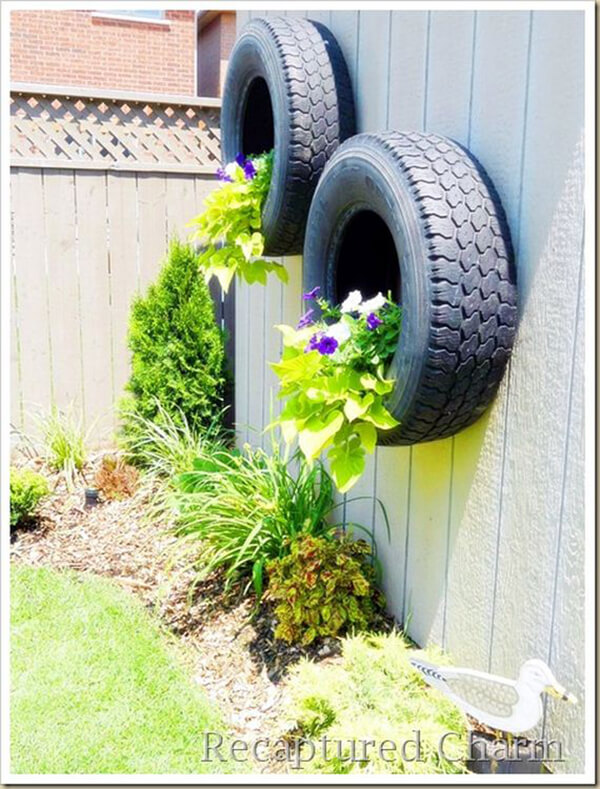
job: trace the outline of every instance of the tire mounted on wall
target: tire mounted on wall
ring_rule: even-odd
[[[254,18],[244,28],[231,54],[223,95],[221,118],[223,161],[230,162],[240,153],[258,154],[274,148],[275,154],[271,187],[263,209],[262,228],[266,241],[265,253],[270,255],[301,254],[307,215],[314,190],[326,163],[343,140],[355,132],[355,116],[351,83],[341,50],[329,30],[321,24],[304,19]]]
[[[498,387],[513,344],[517,322],[516,279],[511,240],[503,208],[490,179],[474,157],[455,142],[435,134],[388,132],[358,135],[341,146],[327,166],[315,193],[309,216],[304,249],[304,286],[307,291],[319,284],[325,297],[339,303],[355,287],[368,296],[390,288],[403,308],[402,327],[398,347],[388,373],[398,381],[386,405],[400,423],[396,429],[380,433],[380,444],[410,444],[449,437],[475,421],[489,405]],[[360,235],[344,246],[344,239],[356,221],[362,221]],[[391,240],[387,249],[381,239],[387,234]]]

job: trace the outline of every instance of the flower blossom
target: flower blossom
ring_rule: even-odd
[[[327,327],[328,335],[334,338],[337,342],[340,345],[346,341],[351,335],[350,327],[344,321],[340,321]]]
[[[216,172],[217,178],[223,182],[232,182],[233,179],[227,174],[223,167],[219,167]]]
[[[297,329],[301,329],[311,325],[313,322],[312,316],[315,310],[309,308],[306,313],[302,315],[297,325]]]
[[[378,310],[385,305],[386,299],[380,291],[376,296],[362,303],[358,308],[361,313],[364,314],[372,313]]]
[[[303,300],[310,301],[310,300],[314,300],[318,297],[320,290],[320,286],[316,286],[311,290],[304,294],[303,295]]]
[[[235,163],[243,170],[246,180],[252,180],[256,174],[256,169],[253,163],[250,159],[246,158],[243,153],[238,153],[235,159]]]
[[[338,348],[338,344],[337,340],[333,337],[326,335],[324,335],[320,340],[317,345],[316,350],[322,355],[330,355],[334,353]]]
[[[350,292],[347,297],[344,301],[341,306],[341,311],[344,313],[354,312],[360,309],[362,301],[362,295],[359,290],[355,290]]]
[[[314,350],[318,350],[318,346],[323,332],[318,332],[311,336],[309,342],[305,348],[303,352],[307,353]]]
[[[232,182],[237,173],[238,165],[234,162],[229,162],[225,167],[225,173],[229,178]]]
[[[383,323],[383,322],[374,312],[370,312],[366,319],[367,327],[369,330],[373,330]]]

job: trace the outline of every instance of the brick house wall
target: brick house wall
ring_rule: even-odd
[[[196,15],[194,10],[167,10],[161,20],[150,18],[135,20],[105,17],[91,10],[16,10],[11,12],[11,81],[76,86],[81,85],[113,90],[128,90],[146,93],[161,93],[196,96]]]
[[[236,32],[236,14],[232,11],[217,12],[213,11],[199,12],[198,23],[198,58],[197,62],[198,76],[198,89],[199,95],[208,96],[221,96],[230,53],[235,42]]]

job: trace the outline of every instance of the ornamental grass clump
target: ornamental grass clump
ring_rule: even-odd
[[[257,594],[262,594],[264,568],[267,561],[286,555],[294,538],[300,535],[325,536],[337,528],[327,522],[327,517],[337,505],[333,502],[333,484],[323,465],[317,461],[310,469],[307,464],[281,455],[276,450],[272,455],[246,446],[243,452],[208,449],[197,456],[192,469],[176,478],[178,518],[176,533],[179,539],[176,551],[180,558],[187,555],[197,570],[196,581],[201,581],[217,570],[223,571],[227,587],[240,580],[245,592],[253,585]]]
[[[36,419],[41,430],[43,447],[42,452],[47,466],[53,471],[61,473],[69,490],[73,489],[78,478],[82,473],[88,457],[87,440],[88,436],[85,430],[81,413],[77,413],[72,403],[64,411],[53,407],[49,414],[39,415]]]
[[[386,378],[385,371],[396,350],[401,324],[401,308],[381,294],[364,301],[359,291],[352,291],[340,306],[333,306],[319,296],[319,287],[304,295],[304,299],[313,304],[301,318],[296,328],[285,326],[276,327],[282,332],[284,348],[281,361],[271,365],[281,381],[280,396],[287,401],[273,425],[279,425],[286,442],[291,443],[297,438],[300,449],[309,463],[326,449],[333,479],[340,492],[346,492],[355,484],[364,470],[366,453],[373,453],[377,439],[377,430],[388,430],[399,424],[385,406],[385,398],[394,388],[394,381]]]
[[[375,585],[376,575],[371,548],[364,540],[354,540],[344,536],[334,539],[303,535],[292,541],[288,556],[271,560],[267,563],[268,587],[264,597],[275,604],[274,612],[278,622],[274,632],[276,637],[289,643],[311,644],[317,638],[337,636],[344,632],[359,632],[367,629],[379,619],[385,603],[383,596]]]
[[[250,284],[257,282],[266,285],[267,273],[274,273],[282,282],[287,282],[287,272],[281,264],[262,258],[265,242],[262,228],[262,209],[269,190],[273,163],[273,151],[249,158],[240,153],[234,161],[216,171],[222,186],[210,193],[204,202],[205,210],[191,222],[197,226],[191,236],[203,249],[198,260],[207,281],[213,276],[217,277],[224,292],[227,292],[232,279],[236,275]]]

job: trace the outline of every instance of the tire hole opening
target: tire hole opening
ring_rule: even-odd
[[[274,147],[274,126],[272,104],[268,86],[265,80],[257,76],[250,84],[247,94],[242,121],[242,153],[246,156],[262,154],[271,151]]]
[[[371,298],[380,292],[387,296],[390,291],[392,298],[398,304],[401,300],[401,286],[400,269],[397,250],[393,237],[385,221],[375,212],[368,210],[361,210],[352,216],[343,229],[335,261],[335,297],[337,303],[341,303],[352,290],[359,290],[364,298]]]

